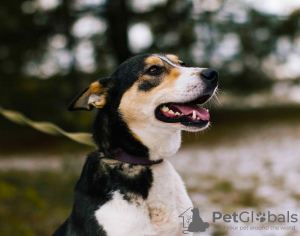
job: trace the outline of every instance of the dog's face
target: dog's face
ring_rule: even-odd
[[[152,55],[145,58],[143,68],[139,73],[134,83],[122,96],[119,107],[119,112],[129,127],[140,128],[144,127],[145,122],[157,127],[193,131],[198,131],[207,127],[209,123],[209,115],[208,111],[200,106],[213,96],[217,86],[218,74],[215,70],[197,68],[185,67],[183,63],[179,60],[177,56],[171,55]]]
[[[108,78],[101,79],[93,83],[76,98],[70,105],[69,110],[74,110],[79,109],[90,110],[94,107],[101,109],[101,108],[110,107],[109,112],[116,113],[129,128],[136,138],[143,141],[145,135],[141,134],[141,129],[144,132],[163,132],[167,130],[184,130],[193,132],[202,130],[208,127],[210,115],[207,109],[200,107],[213,96],[216,90],[218,81],[218,72],[212,69],[208,69],[195,67],[187,67],[174,55],[152,54],[150,55],[142,55],[134,57],[126,61]]]

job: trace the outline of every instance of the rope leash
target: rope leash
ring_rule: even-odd
[[[21,125],[26,125],[31,127],[41,132],[45,133],[49,135],[58,136],[64,136],[76,142],[87,145],[91,146],[95,146],[92,142],[92,135],[89,133],[79,132],[81,133],[75,133],[67,132],[61,129],[61,128],[54,124],[49,122],[39,122],[33,121],[28,118],[19,112],[14,111],[5,109],[0,106],[0,114],[4,116],[6,118],[14,123]]]

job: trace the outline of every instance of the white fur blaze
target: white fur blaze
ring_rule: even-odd
[[[138,202],[132,203],[128,203],[118,191],[115,191],[113,197],[114,198],[102,206],[95,213],[96,218],[99,223],[104,229],[107,232],[108,236],[118,236],[149,235],[156,235],[152,228],[146,203],[142,200]]]

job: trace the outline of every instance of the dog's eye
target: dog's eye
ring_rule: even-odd
[[[153,66],[149,68],[147,72],[148,74],[153,75],[157,75],[161,73],[162,72],[162,68],[161,68],[157,66]]]

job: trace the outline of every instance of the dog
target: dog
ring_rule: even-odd
[[[176,55],[168,54],[146,54],[133,57],[122,63],[112,75],[92,83],[71,102],[69,110],[84,110],[91,111],[94,107],[98,110],[93,126],[93,139],[99,150],[88,155],[79,180],[76,185],[73,208],[70,217],[55,231],[54,236],[170,236],[182,235],[182,222],[178,216],[192,205],[183,182],[181,178],[170,163],[165,158],[174,155],[180,147],[182,130],[193,132],[201,131],[209,126],[210,113],[202,105],[214,95],[218,85],[218,72],[212,69],[193,67],[187,67]]]

